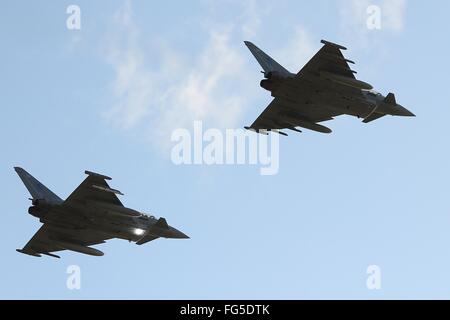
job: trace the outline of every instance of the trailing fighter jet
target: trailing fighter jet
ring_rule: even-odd
[[[343,46],[322,40],[323,46],[298,74],[291,73],[270,57],[251,42],[245,41],[246,45],[259,63],[263,69],[264,79],[260,82],[261,87],[271,92],[274,99],[250,127],[244,128],[265,134],[271,131],[288,136],[280,129],[287,129],[300,132],[299,127],[323,133],[332,133],[331,129],[319,123],[333,119],[337,116],[345,114],[362,118],[365,124],[387,115],[404,116],[416,116],[398,103],[393,93],[389,93],[386,97],[375,91],[371,85],[355,78],[356,72],[350,69],[349,64],[354,64],[354,62],[345,58],[340,50],[347,50]]]
[[[32,205],[27,212],[37,218],[44,224],[26,245],[23,249],[17,249],[18,252],[38,257],[45,255],[60,258],[51,252],[69,250],[95,256],[102,256],[103,252],[90,246],[103,243],[108,239],[119,238],[135,242],[140,245],[161,237],[166,238],[190,238],[183,233],[167,224],[164,218],[157,219],[153,216],[149,216],[129,208],[124,207],[116,195],[123,195],[120,191],[111,188],[106,181],[112,179],[106,176],[88,171],[84,171],[88,176],[68,198],[64,201],[37,180],[22,168],[15,167],[15,170],[32,196]]]

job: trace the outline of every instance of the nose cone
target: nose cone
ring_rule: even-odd
[[[414,117],[415,117],[415,114],[414,114],[410,111],[404,107],[400,105],[397,105],[396,107],[396,111],[395,115],[401,116]]]
[[[179,239],[189,239],[190,237],[175,228],[171,227],[170,230],[170,238]]]

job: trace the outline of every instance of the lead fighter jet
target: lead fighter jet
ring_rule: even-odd
[[[136,242],[139,246],[160,237],[167,238],[190,238],[183,233],[168,225],[164,218],[157,219],[153,216],[149,216],[123,206],[116,194],[123,195],[120,191],[110,188],[106,181],[112,179],[106,176],[88,171],[85,172],[88,176],[74,192],[64,201],[37,180],[22,168],[16,167],[15,170],[31,194],[32,205],[27,212],[38,218],[43,225],[26,245],[23,249],[17,249],[18,252],[38,257],[45,255],[60,258],[51,252],[69,250],[95,256],[102,256],[103,252],[90,246],[100,244],[111,238],[119,238]]]
[[[301,127],[323,133],[332,133],[331,129],[319,123],[333,119],[337,116],[345,114],[362,118],[365,124],[387,115],[404,116],[416,116],[398,103],[393,93],[389,93],[386,97],[376,92],[370,84],[356,79],[356,72],[350,69],[349,64],[354,64],[354,62],[345,58],[340,50],[347,50],[343,46],[322,40],[323,46],[298,74],[293,74],[287,70],[252,43],[245,40],[246,45],[262,67],[265,79],[261,81],[260,86],[271,92],[271,95],[275,98],[250,127],[244,128],[265,134],[271,131],[288,136],[280,129],[286,129],[301,132],[297,127]]]

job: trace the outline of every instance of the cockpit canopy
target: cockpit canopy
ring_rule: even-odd
[[[156,219],[155,216],[149,214],[143,213],[141,213],[141,217],[140,218],[144,220],[154,220]]]
[[[370,95],[377,97],[377,96],[381,96],[381,93],[378,92],[372,89],[370,90],[365,91]]]

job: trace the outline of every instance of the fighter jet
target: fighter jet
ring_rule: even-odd
[[[102,256],[103,252],[90,246],[103,243],[108,239],[119,238],[135,242],[140,245],[161,237],[181,239],[189,237],[180,231],[168,225],[164,218],[157,219],[151,215],[147,215],[123,206],[117,195],[123,195],[120,191],[111,188],[106,181],[112,179],[106,176],[88,171],[84,171],[88,176],[65,201],[60,198],[22,168],[15,167],[15,170],[32,196],[32,205],[28,210],[29,214],[39,219],[43,225],[25,246],[23,249],[17,249],[18,252],[37,257],[44,255],[61,258],[52,252],[64,250],[69,250],[93,256]]]
[[[260,86],[269,91],[274,99],[250,127],[244,127],[246,129],[266,134],[270,131],[287,136],[285,132],[279,131],[283,129],[301,132],[297,127],[303,128],[323,133],[331,133],[332,130],[320,123],[332,119],[337,116],[345,114],[362,118],[365,124],[387,115],[404,116],[416,116],[396,102],[395,94],[391,93],[385,96],[373,90],[371,85],[355,78],[356,71],[350,69],[349,64],[354,64],[354,62],[345,58],[341,50],[347,50],[342,46],[322,39],[324,45],[306,65],[296,74],[290,72],[252,43],[247,41],[244,42],[263,69],[264,79],[260,82]]]

